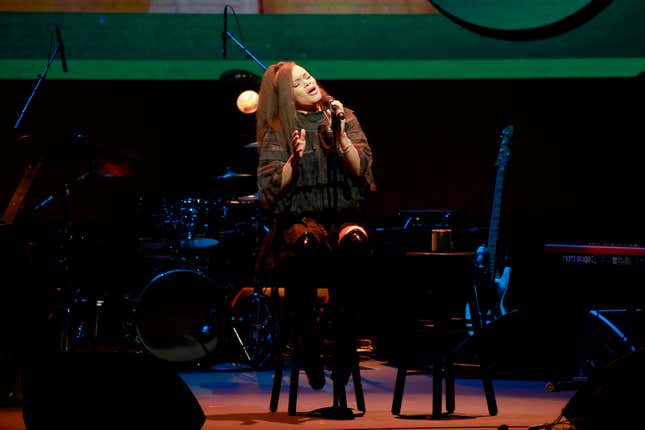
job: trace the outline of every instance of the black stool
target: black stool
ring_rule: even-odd
[[[398,364],[391,411],[394,415],[400,415],[406,378],[409,375],[432,374],[433,383],[432,394],[432,418],[437,419],[455,412],[455,371],[457,367],[466,366],[479,369],[489,413],[492,417],[498,413],[486,348],[486,342],[483,338],[482,327],[472,271],[474,252],[407,252],[403,259],[403,267],[410,283],[423,285],[416,301],[418,308],[412,311],[411,320],[404,330],[412,330],[404,333],[406,339]],[[458,342],[454,346],[450,341],[459,337],[476,339],[478,359],[476,363],[465,364],[456,362],[454,358],[462,343]],[[416,356],[411,344],[419,334],[429,334],[431,341],[427,347],[431,350],[432,358],[430,366],[425,365],[419,366],[415,364]],[[443,386],[445,381],[445,414],[442,407]],[[466,302],[471,314],[469,318],[465,317]]]
[[[303,367],[303,357],[304,353],[303,346],[303,333],[293,324],[287,321],[288,325],[291,329],[290,333],[275,343],[278,349],[274,355],[275,364],[270,405],[270,412],[277,412],[283,376],[286,361],[290,361],[288,412],[290,416],[296,415],[299,377],[300,371]],[[333,419],[352,419],[356,416],[348,406],[344,382],[333,380],[333,401],[332,406],[313,410],[310,414]],[[351,373],[356,399],[356,409],[362,413],[366,411],[359,366],[359,357],[354,343],[349,354],[351,358]],[[326,290],[318,289],[318,299],[325,296]],[[332,350],[337,346],[332,338]],[[290,314],[287,310],[285,318],[289,318]],[[292,348],[288,347],[291,342]]]

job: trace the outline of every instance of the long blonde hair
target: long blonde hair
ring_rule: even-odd
[[[275,131],[280,141],[288,140],[290,135],[296,128],[296,108],[293,96],[292,68],[296,63],[292,61],[282,61],[268,67],[263,75],[259,92],[258,107],[256,113],[256,139],[260,144],[269,128]],[[329,103],[330,97],[325,90],[318,85],[322,95],[321,104]],[[291,145],[287,145],[288,153],[291,154],[292,149]]]

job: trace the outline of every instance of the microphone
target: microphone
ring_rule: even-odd
[[[335,100],[332,98],[330,98],[329,103],[330,109],[335,117],[340,120],[344,120],[345,118],[344,112],[340,111],[338,111],[338,107],[332,104],[332,102]]]
[[[68,70],[65,53],[64,46],[61,34],[60,29],[58,25],[56,25],[55,30],[56,28],[56,33],[58,46],[58,50],[61,56],[61,57],[63,72],[67,73],[69,71]]]
[[[228,36],[227,33],[228,33],[227,28],[227,13],[228,5],[225,5],[224,12],[224,24],[223,31],[221,35],[222,40],[222,44],[221,51],[222,59],[226,59],[226,48]]]

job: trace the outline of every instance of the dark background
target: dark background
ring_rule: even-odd
[[[387,242],[378,236],[382,226],[396,233],[401,224],[399,210],[451,209],[460,215],[460,248],[470,250],[486,240],[494,190],[501,130],[511,124],[515,130],[505,177],[498,258],[513,266],[512,301],[519,306],[532,306],[552,315],[552,306],[575,303],[631,303],[642,298],[639,267],[610,269],[613,285],[606,285],[604,276],[566,278],[542,256],[544,243],[643,245],[645,238],[643,224],[641,147],[645,137],[642,125],[643,79],[608,78],[604,79],[367,80],[321,82],[331,94],[356,112],[374,152],[373,171],[379,188],[364,206],[378,247]],[[94,290],[140,291],[150,277],[137,267],[136,240],[163,197],[248,195],[255,192],[254,178],[234,183],[213,179],[231,167],[233,171],[254,174],[257,154],[243,145],[255,141],[254,117],[236,111],[235,97],[249,82],[205,81],[46,81],[30,105],[19,131],[12,128],[34,85],[33,81],[1,81],[0,121],[3,129],[0,204],[6,206],[28,162],[43,154],[45,161],[27,196],[12,233],[3,233],[8,274],[17,270],[19,282],[4,278],[4,291],[18,291],[23,269],[30,274],[37,293],[26,298],[27,302],[49,298],[52,280],[45,262],[32,271],[33,255],[20,258],[30,246],[48,258],[59,243],[61,226],[70,220],[79,233],[89,238],[78,251],[81,282]],[[395,291],[403,291],[403,300],[413,299],[387,260],[375,266],[374,284],[364,293],[368,331],[378,331],[384,315],[395,317],[390,300]],[[95,158],[126,161],[133,174],[122,177],[91,176],[77,180]],[[42,209],[32,211],[47,195],[56,197]],[[17,139],[23,133],[33,136],[31,142]],[[71,183],[68,201],[61,191]]]
[[[389,217],[404,209],[453,209],[487,225],[490,214],[501,130],[510,123],[515,129],[504,185],[504,223],[536,222],[533,228],[545,229],[551,240],[638,242],[642,239],[638,193],[640,186],[640,152],[643,133],[640,123],[643,79],[606,79],[335,81],[323,83],[332,94],[356,111],[374,152],[374,172],[379,190],[367,202],[366,210],[372,217]],[[224,173],[227,165],[239,172],[255,173],[256,154],[242,147],[255,140],[254,115],[243,115],[235,109],[235,98],[244,84],[219,81],[46,81],[31,104],[20,127],[34,137],[31,146],[14,140],[12,127],[34,84],[27,81],[3,81],[3,101],[0,107],[0,120],[6,135],[3,140],[3,203],[7,201],[23,171],[19,164],[25,152],[46,154],[43,176],[63,171],[73,176],[75,158],[83,172],[82,162],[95,154],[126,158],[136,164],[136,173],[127,189],[137,195],[220,191],[210,178]],[[39,176],[28,197],[36,201],[58,184]],[[78,130],[87,136],[86,145],[72,143]]]
[[[514,217],[578,218],[583,240],[591,240],[606,232],[616,240],[640,239],[630,220],[639,216],[633,193],[639,189],[639,157],[643,131],[640,122],[643,79],[595,79],[336,81],[322,82],[332,94],[356,111],[374,151],[374,171],[379,189],[366,208],[374,216],[392,216],[402,209],[448,208],[477,217],[489,216],[502,128],[512,123],[515,128],[505,186],[504,209]],[[242,146],[255,140],[253,115],[243,115],[235,109],[235,98],[244,84],[216,81],[46,81],[28,109],[20,130],[32,135],[35,145],[29,146],[56,159],[48,163],[51,171],[72,157],[82,158],[98,147],[99,153],[116,152],[137,160],[136,193],[213,189],[205,180],[232,166],[234,170],[254,173],[254,156]],[[34,84],[28,81],[2,81],[3,101],[0,107],[0,123],[5,131],[3,164],[14,165],[9,157],[27,147],[12,140],[12,127]],[[87,149],[71,148],[75,131],[83,131],[88,137]],[[11,179],[3,181],[3,197],[12,194]],[[561,234],[573,234],[567,226]],[[36,183],[32,194],[40,192]]]

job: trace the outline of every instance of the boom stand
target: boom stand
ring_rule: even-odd
[[[50,66],[53,62],[55,58],[61,50],[61,45],[60,40],[56,45],[56,46],[47,63],[44,69],[40,75],[36,83],[21,112],[19,116],[14,125],[14,129],[18,129],[27,110],[32,100],[40,86],[42,82],[45,78],[48,72]]]

